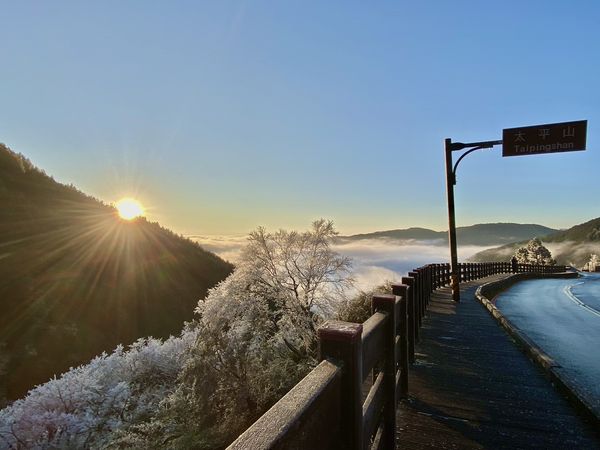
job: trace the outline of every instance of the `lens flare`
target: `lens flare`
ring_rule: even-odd
[[[122,219],[130,221],[145,214],[144,208],[140,202],[132,198],[124,198],[116,202],[115,206],[117,209],[119,215]]]

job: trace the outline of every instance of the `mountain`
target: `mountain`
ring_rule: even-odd
[[[592,253],[600,254],[600,218],[597,218],[572,227],[566,230],[557,231],[546,236],[540,237],[545,246],[550,250],[554,258],[558,264],[562,264],[573,265],[577,267],[582,267],[589,259]],[[506,261],[510,259],[516,250],[518,248],[526,243],[527,239],[483,251],[472,256],[471,260],[476,262],[485,261]]]
[[[341,239],[350,240],[377,239],[386,238],[384,239],[405,240],[439,240],[447,238],[444,233],[424,228],[412,227],[414,228],[402,229],[398,229],[374,232],[340,237]]]
[[[114,208],[69,186],[58,183],[21,155],[0,144],[0,312],[0,408],[4,399],[18,398],[35,385],[120,344],[128,344],[144,336],[166,337],[180,332],[184,321],[192,319],[194,307],[208,290],[231,273],[233,266],[195,243],[143,218],[128,222],[119,219]]]
[[[504,244],[522,240],[527,240],[537,236],[544,236],[558,231],[541,225],[531,224],[503,223],[490,223],[488,224],[479,224],[457,228],[457,240],[459,245],[465,245],[488,246]],[[339,238],[342,240],[387,239],[400,240],[437,241],[441,244],[446,244],[448,240],[447,232],[441,232],[423,228],[409,228],[396,230],[380,231],[371,233],[348,236]]]

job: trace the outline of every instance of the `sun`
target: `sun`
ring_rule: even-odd
[[[145,214],[144,208],[140,202],[135,199],[131,198],[123,198],[116,202],[115,206],[117,209],[120,218],[130,221]]]

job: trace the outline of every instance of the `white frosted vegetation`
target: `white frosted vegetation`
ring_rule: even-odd
[[[208,448],[221,447],[234,438],[306,374],[316,362],[317,340],[315,331],[322,320],[332,315],[351,285],[349,260],[331,249],[330,240],[336,233],[331,222],[320,220],[307,232],[283,231],[269,233],[261,227],[250,235],[233,274],[210,291],[197,307],[197,320],[187,326],[179,337],[172,337],[163,342],[157,339],[141,339],[126,350],[119,346],[111,355],[104,354],[30,391],[28,395],[0,412],[0,447],[17,448]]]
[[[151,413],[162,399],[173,389],[173,384],[196,338],[194,330],[185,330],[180,337],[172,337],[163,342],[152,338],[140,339],[126,350],[120,345],[111,355],[104,354],[93,359],[90,363],[70,370],[61,376],[31,390],[25,398],[17,401],[0,412],[0,446],[11,448],[37,448],[68,447],[77,448],[102,445],[111,431]]]
[[[514,255],[518,263],[525,264],[551,265],[555,265],[556,263],[552,257],[551,253],[542,243],[537,237],[528,242],[525,246],[518,248]]]

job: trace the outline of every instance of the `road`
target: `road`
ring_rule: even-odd
[[[545,279],[524,281],[518,283],[496,297],[496,305],[509,320],[522,331],[561,366],[561,372],[586,398],[596,408],[600,408],[600,274],[585,274],[579,279]]]

